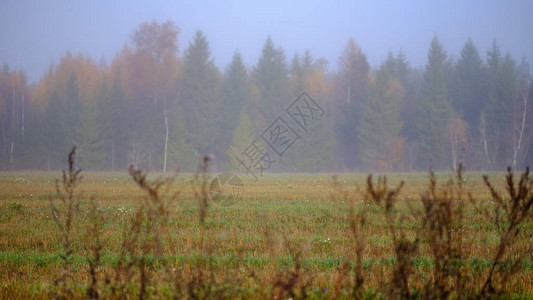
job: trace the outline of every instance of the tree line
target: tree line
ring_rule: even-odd
[[[309,50],[287,59],[285,52],[268,36],[255,67],[246,66],[240,53],[236,51],[230,64],[222,71],[215,65],[206,36],[198,30],[181,57],[177,54],[179,29],[172,21],[160,22],[141,23],[124,47],[109,64],[95,62],[86,55],[67,53],[34,84],[29,85],[23,71],[11,71],[6,64],[0,74],[0,170],[29,169],[54,170],[64,166],[63,158],[73,145],[78,145],[78,166],[88,170],[124,170],[130,165],[153,171],[195,171],[200,156],[211,155],[218,170],[237,169],[234,158],[265,130],[302,91],[306,91],[325,110],[325,117],[316,122],[272,169],[276,171],[321,172],[334,171],[401,171],[424,170],[431,164],[436,169],[449,169],[462,160],[470,170],[502,170],[506,167],[520,168],[533,162],[533,125],[532,110],[533,86],[528,62],[523,59],[519,62],[503,52],[496,40],[483,57],[471,39],[467,40],[458,57],[454,58],[446,52],[436,35],[430,43],[425,69],[412,68],[403,52],[389,54],[378,68],[372,68],[360,46],[350,38],[339,58],[337,70],[331,71],[325,59],[313,57]]]

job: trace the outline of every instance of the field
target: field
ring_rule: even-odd
[[[451,174],[435,174],[437,190],[432,195],[429,173],[389,174],[387,183],[367,185],[367,174],[340,174],[335,178],[330,174],[267,174],[256,182],[244,177],[244,198],[235,205],[222,207],[209,202],[205,210],[202,204],[208,187],[186,174],[178,175],[171,186],[164,182],[155,195],[148,193],[158,175],[149,174],[147,181],[135,181],[126,173],[83,173],[81,183],[75,184],[72,198],[63,190],[60,173],[0,173],[0,297],[5,299],[66,297],[81,298],[265,298],[451,298],[503,296],[531,299],[533,294],[533,263],[531,254],[533,225],[531,207],[522,207],[525,213],[519,224],[514,225],[505,210],[485,185],[481,174],[466,173],[460,185]],[[505,173],[491,173],[488,178],[507,202]],[[420,195],[429,188],[427,199],[446,208],[431,216]],[[64,204],[56,192],[56,179],[65,198]],[[405,180],[405,186],[395,195],[392,189]],[[69,214],[68,203],[74,204]],[[531,190],[524,198],[531,198]]]

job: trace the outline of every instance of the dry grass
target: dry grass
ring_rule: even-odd
[[[492,190],[487,188],[480,174],[461,174],[461,179],[447,174],[393,174],[377,182],[361,174],[340,174],[334,183],[329,174],[296,174],[268,175],[256,183],[249,181],[245,183],[245,199],[232,207],[202,206],[202,189],[191,174],[182,174],[168,181],[132,169],[132,175],[113,173],[87,173],[78,187],[79,208],[73,216],[69,237],[71,252],[68,267],[71,280],[66,283],[67,297],[106,298],[372,298],[469,298],[501,295],[530,297],[533,293],[533,261],[531,255],[533,225],[530,207],[527,214],[512,214],[513,206],[524,212],[531,193],[514,198],[509,196],[509,179],[505,179],[506,174],[490,174]],[[48,196],[55,193],[54,182],[58,174],[33,173],[0,173],[0,298],[48,298],[58,294],[54,281],[62,272],[63,237],[50,211]],[[508,221],[523,216],[517,224]],[[453,212],[447,217],[440,210]],[[397,188],[403,180],[406,185]]]

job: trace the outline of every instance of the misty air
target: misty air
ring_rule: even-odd
[[[338,299],[369,299],[530,298],[533,293],[533,179],[528,171],[533,162],[533,40],[530,1],[342,1],[331,3],[320,1],[217,2],[41,1],[4,1],[0,6],[0,299],[50,298],[75,299],[175,298],[180,299]]]

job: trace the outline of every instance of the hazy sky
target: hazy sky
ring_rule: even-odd
[[[42,0],[1,0],[0,5],[0,64],[7,63],[13,69],[23,69],[31,82],[38,80],[52,63],[57,63],[67,50],[89,54],[97,64],[102,58],[109,63],[128,41],[131,34],[141,22],[173,20],[180,28],[179,43],[180,56],[188,45],[195,31],[201,29],[207,37],[216,63],[223,71],[231,59],[234,51],[239,50],[249,67],[256,65],[267,35],[271,35],[276,45],[283,48],[289,62],[295,52],[301,53],[308,48],[314,57],[323,57],[329,61],[330,69],[337,69],[339,56],[350,37],[354,38],[366,54],[371,65],[378,66],[386,57],[388,51],[403,51],[413,66],[425,66],[430,41],[436,33],[450,56],[457,57],[468,36],[472,38],[483,58],[494,39],[498,41],[504,53],[508,51],[519,61],[524,57],[533,63],[533,0],[474,0],[440,1],[427,0],[355,1],[173,1],[166,1]]]

